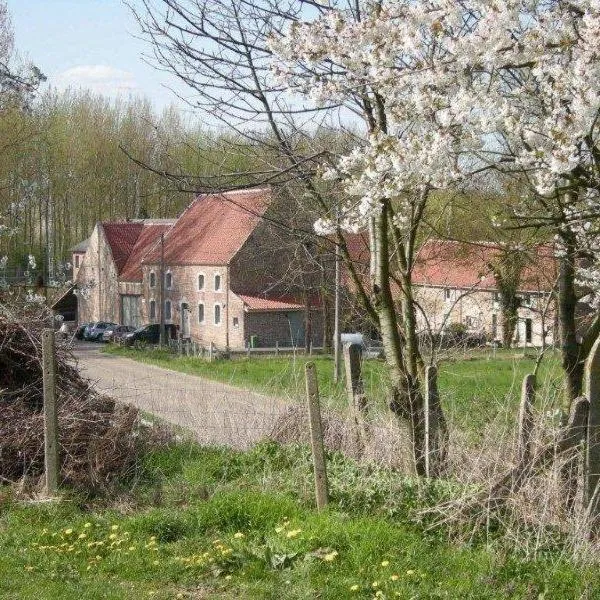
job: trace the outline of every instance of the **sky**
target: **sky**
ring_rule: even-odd
[[[182,108],[186,106],[165,85],[184,91],[170,74],[157,71],[143,61],[142,54],[151,50],[148,43],[135,37],[139,34],[139,27],[130,11],[121,0],[7,0],[14,27],[16,47],[20,54],[37,65],[48,78],[48,84],[60,89],[83,87],[112,97],[138,95],[148,97],[159,111],[172,103]]]

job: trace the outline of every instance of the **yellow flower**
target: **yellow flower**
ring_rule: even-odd
[[[227,575],[226,577],[225,575],[225,580],[231,580],[232,578],[232,576],[231,575]]]
[[[355,584],[350,587],[350,591],[354,592],[359,590],[359,585],[357,584]]]
[[[73,529],[71,528],[67,529],[63,532],[67,535],[71,535],[73,533]]]
[[[33,571],[34,569],[34,567],[29,565],[25,567],[25,570],[29,572]]]
[[[287,533],[287,538],[293,538],[297,536],[301,533],[301,529],[296,529],[288,532]]]
[[[406,573],[406,575],[411,576],[415,574],[415,571],[413,570],[407,570]]]
[[[81,533],[80,535],[79,533],[78,539],[85,539],[87,537],[85,533]]]
[[[325,555],[324,554],[323,560],[329,562],[333,562],[338,555],[338,553],[337,551],[333,551],[329,553]]]
[[[375,593],[375,597],[383,597],[384,595],[382,591],[380,590],[379,590]]]
[[[134,551],[135,550],[135,546],[131,546],[127,549],[130,551]]]
[[[109,535],[109,539],[113,540],[117,538],[117,534],[113,533]]]
[[[84,524],[84,528],[89,528],[93,525],[89,522],[87,522]]]
[[[381,566],[384,567],[386,567],[390,565],[389,561],[385,560],[381,562]]]
[[[372,587],[375,588],[379,587],[379,583],[378,581],[374,581],[372,584]]]
[[[119,526],[115,524],[111,526],[111,530],[115,531],[119,529]]]
[[[397,581],[399,578],[399,576],[395,574],[391,575],[390,579],[393,581]]]
[[[156,561],[153,561],[153,565],[157,566],[159,565],[159,561],[158,560],[154,560]]]
[[[284,529],[284,527],[278,526],[280,527],[276,527],[275,530],[276,533],[281,533]]]
[[[245,537],[245,535],[241,532],[236,532],[233,537],[237,539],[240,539]]]

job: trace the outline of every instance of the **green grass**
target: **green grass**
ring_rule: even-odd
[[[455,492],[448,483],[420,484],[388,471],[358,466],[337,455],[330,457],[331,509],[320,514],[312,509],[310,453],[303,447],[283,448],[270,443],[245,453],[183,444],[148,455],[134,491],[115,499],[110,505],[104,500],[92,504],[72,495],[59,503],[21,505],[13,499],[8,488],[0,489],[0,599],[73,600],[160,598],[286,599],[405,598],[491,599],[600,598],[600,585],[594,568],[579,566],[563,557],[559,547],[547,548],[532,560],[502,543],[461,545],[449,542],[444,532],[428,530],[412,518],[415,509],[434,503]]]
[[[498,419],[512,419],[518,407],[522,378],[533,370],[535,361],[531,356],[525,357],[517,351],[505,351],[491,352],[473,351],[462,354],[455,360],[441,361],[439,368],[439,388],[443,403],[450,420],[465,431],[481,432],[486,424]],[[329,356],[316,356],[239,358],[209,362],[200,358],[178,356],[166,350],[150,349],[141,350],[111,346],[104,351],[174,370],[289,399],[302,399],[304,395],[304,365],[310,360],[316,362],[321,400],[328,407],[339,408],[346,405],[346,394],[343,381],[336,386],[333,382],[333,362]],[[385,362],[377,360],[364,361],[363,374],[367,396],[377,411],[386,411],[389,386]],[[542,363],[538,378],[540,386],[539,397],[544,399],[548,409],[559,405],[562,376],[557,356],[550,353]]]

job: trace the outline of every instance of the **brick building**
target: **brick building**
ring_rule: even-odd
[[[419,331],[440,335],[453,324],[461,324],[467,333],[485,337],[491,341],[501,341],[501,323],[500,298],[497,283],[490,265],[503,249],[491,243],[466,243],[454,241],[430,240],[423,245],[418,253],[413,272],[413,282],[416,291],[415,296],[420,308],[417,314]],[[514,344],[520,346],[541,346],[543,342],[551,345],[555,337],[555,307],[552,293],[557,277],[557,262],[551,246],[540,245],[526,253],[527,260],[521,274],[518,295],[520,299],[517,324],[514,335]],[[359,271],[368,281],[369,263],[368,235],[362,234],[347,236],[348,248]]]
[[[79,302],[79,322],[106,320],[135,325],[160,321],[160,311],[164,309],[165,323],[175,325],[181,336],[207,345],[212,342],[219,348],[242,349],[249,343],[261,346],[304,346],[309,331],[309,342],[318,347],[322,342],[321,313],[317,303],[311,298],[312,310],[307,309],[307,300],[301,288],[291,286],[286,276],[296,241],[280,227],[274,226],[270,215],[277,211],[278,201],[270,187],[199,195],[175,221],[145,221],[99,223],[90,237],[76,274]],[[164,302],[161,303],[161,275],[164,279]]]

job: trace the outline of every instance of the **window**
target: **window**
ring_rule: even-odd
[[[172,304],[170,300],[166,300],[165,303],[165,320],[171,320],[172,318]]]
[[[495,303],[499,303],[500,300],[500,296],[499,292],[494,292],[493,300]]]
[[[475,326],[475,318],[471,316],[467,316],[465,319],[465,324],[467,328],[474,328]]]
[[[199,304],[198,305],[198,323],[203,323],[204,321],[204,305],[205,304],[201,303]]]
[[[498,329],[498,325],[497,314],[492,314],[492,339],[496,340]]]
[[[238,326],[239,328],[239,318],[237,317],[233,317],[233,327],[237,328]]]
[[[221,289],[221,276],[220,274],[216,274],[214,277],[214,291],[220,291]]]
[[[220,304],[215,304],[214,307],[214,324],[218,326],[221,322],[221,308]]]
[[[80,264],[80,255],[76,254],[75,257],[75,267],[78,268],[79,268]]]
[[[198,277],[198,290],[200,291],[204,289],[205,282],[205,278],[204,274],[199,274]]]
[[[527,343],[531,343],[532,341],[532,319],[528,318],[526,319],[525,320],[525,342]]]
[[[523,302],[525,306],[530,306],[531,304],[531,295],[529,294],[525,294],[523,298]]]
[[[172,273],[168,272],[165,276],[165,286],[167,289],[171,289],[172,288],[173,280]]]
[[[154,271],[151,271],[149,277],[149,287],[152,288],[156,287],[156,275]]]
[[[446,301],[450,300],[451,295],[450,290],[449,288],[445,288],[444,291],[444,298]]]
[[[156,302],[155,300],[151,300],[149,304],[149,319],[151,320],[155,320],[156,318]]]

